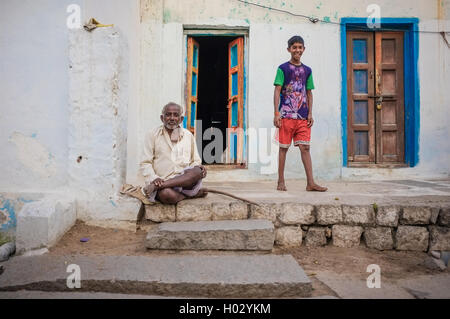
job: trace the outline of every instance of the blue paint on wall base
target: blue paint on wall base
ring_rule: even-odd
[[[7,200],[1,200],[0,213],[1,214],[5,215],[7,219],[6,223],[0,225],[0,230],[3,230],[2,231],[11,229],[16,228],[17,220],[16,221],[16,216],[14,206],[9,199],[5,199]]]
[[[405,31],[404,42],[404,72],[405,120],[405,162],[411,167],[417,166],[419,159],[419,142],[420,120],[420,90],[418,72],[418,57],[419,51],[418,18],[381,18],[381,27],[375,31],[394,30]],[[341,70],[342,80],[341,103],[342,150],[343,160],[343,166],[348,166],[347,124],[347,50],[346,37],[347,31],[357,30],[360,31],[373,31],[367,27],[367,18],[341,18]]]

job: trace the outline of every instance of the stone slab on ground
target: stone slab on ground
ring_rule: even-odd
[[[310,297],[312,290],[312,282],[291,255],[266,255],[238,256],[234,255],[182,256],[162,256],[154,257],[132,256],[53,256],[45,255],[33,257],[15,257],[3,264],[5,271],[0,277],[0,291],[10,291],[29,290],[74,292],[67,287],[68,265],[75,264],[80,267],[81,287],[78,292],[96,292],[150,295],[225,298],[229,297],[246,298],[283,297]]]
[[[150,249],[200,250],[272,250],[274,242],[274,225],[268,220],[251,219],[249,220],[213,221],[193,222],[187,222],[165,223],[160,224],[157,229],[150,230],[146,239],[146,247]]]
[[[63,236],[65,232],[71,228],[76,222],[77,214],[74,200],[69,198],[60,198],[49,196],[39,201],[28,203],[23,206],[17,217],[16,244],[16,252],[19,254],[31,250],[51,247]]]

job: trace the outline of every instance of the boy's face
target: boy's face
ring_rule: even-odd
[[[298,42],[296,42],[287,49],[288,51],[291,55],[291,59],[295,62],[300,62],[300,59],[305,50],[305,48],[303,44]]]

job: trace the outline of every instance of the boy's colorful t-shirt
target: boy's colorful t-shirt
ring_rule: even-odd
[[[279,109],[281,118],[302,119],[307,119],[309,112],[309,108],[307,102],[307,98],[306,91],[314,89],[314,86],[311,68],[303,64],[299,66],[293,64],[289,62],[286,62],[278,67],[277,74],[274,83],[274,85],[282,86],[280,104]]]

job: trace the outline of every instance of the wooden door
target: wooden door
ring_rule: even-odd
[[[200,47],[198,43],[192,37],[188,37],[187,58],[187,78],[186,111],[184,121],[184,127],[188,129],[193,134],[195,134],[195,123],[197,115],[198,95],[198,81],[199,59],[199,51]]]
[[[348,159],[349,165],[360,163],[373,163],[377,164],[390,163],[404,163],[404,105],[403,76],[403,32],[348,32],[347,37],[347,85],[348,107],[347,111],[348,145]]]
[[[243,97],[244,65],[244,39],[240,37],[229,43],[228,52],[229,61],[228,62],[229,70],[228,74],[229,78],[228,103],[227,107],[228,111],[227,146],[226,161],[228,163],[240,164],[244,162],[243,155],[244,134],[243,127],[243,106],[244,102]]]

